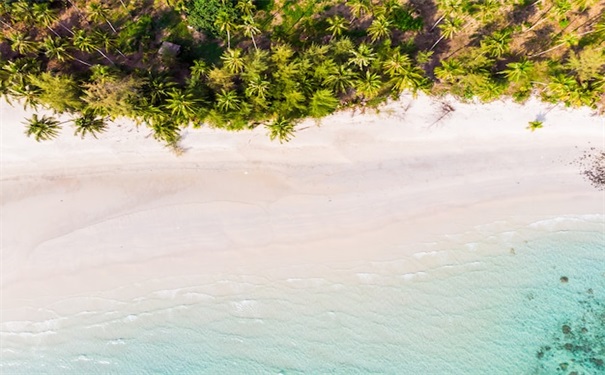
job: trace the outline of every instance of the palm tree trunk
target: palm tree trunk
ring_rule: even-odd
[[[251,35],[251,37],[255,50],[258,51],[257,45],[255,41],[255,39],[253,35]]]
[[[227,32],[228,40],[228,47],[229,51],[231,49],[230,46],[230,33],[228,29],[225,31]]]
[[[438,24],[444,19],[446,15],[445,14],[441,16],[434,24],[430,29],[429,32],[433,31]]]
[[[72,36],[75,35],[73,31],[64,25],[60,22],[59,21],[59,25],[65,30],[69,32]]]
[[[113,65],[115,65],[115,63],[104,53],[99,49],[95,48],[94,49],[100,54]]]
[[[80,62],[80,63],[89,67],[90,67],[93,65],[89,63],[72,56],[72,57],[75,61]]]
[[[108,24],[115,34],[117,34],[117,31],[112,24],[108,19],[105,19],[107,24]]]
[[[53,29],[49,26],[45,26],[57,37],[60,37],[60,35]]]
[[[430,49],[431,50],[433,50],[441,40],[443,40],[445,36],[443,34],[432,46]]]
[[[567,43],[563,42],[549,49],[533,55],[529,56],[530,57],[536,57],[542,55],[558,48],[566,44]]]

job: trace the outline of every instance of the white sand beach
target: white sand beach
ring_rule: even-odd
[[[342,112],[322,120],[320,126],[310,120],[299,126],[294,140],[283,145],[269,140],[262,126],[250,132],[230,133],[205,128],[185,130],[182,145],[187,152],[177,157],[155,141],[145,127],[136,128],[127,121],[116,121],[99,139],[75,137],[67,124],[58,140],[38,143],[25,136],[22,122],[29,112],[1,102],[1,176],[2,318],[3,330],[19,329],[10,322],[43,320],[67,314],[104,308],[104,301],[125,301],[160,290],[169,290],[210,280],[217,282],[229,275],[255,275],[266,281],[275,278],[309,278],[330,271],[348,277],[363,274],[363,264],[388,261],[392,272],[412,275],[434,265],[454,263],[459,260],[427,256],[426,249],[416,244],[436,242],[436,237],[461,242],[465,233],[497,230],[499,223],[524,225],[542,219],[568,215],[605,214],[605,195],[585,181],[574,161],[592,146],[601,151],[605,146],[605,120],[587,109],[572,110],[531,100],[523,106],[506,101],[480,105],[444,99],[454,110],[442,118],[441,102],[421,95],[417,100],[407,96],[382,108],[378,114]],[[528,122],[544,116],[544,128],[531,132],[526,129]]]

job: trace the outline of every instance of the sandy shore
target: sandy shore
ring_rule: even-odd
[[[379,114],[339,113],[323,120],[320,127],[311,120],[300,126],[297,136],[287,145],[269,141],[263,128],[236,134],[204,129],[186,131],[182,143],[187,152],[178,158],[152,139],[148,130],[119,120],[98,139],[79,140],[67,125],[58,140],[40,143],[25,137],[23,119],[29,115],[20,108],[1,103],[1,169],[2,323],[94,309],[101,303],[95,296],[126,301],[154,290],[163,290],[229,275],[260,275],[267,280],[280,277],[311,277],[328,272],[359,274],[366,263],[399,260],[396,272],[412,274],[430,266],[456,260],[413,255],[426,250],[417,244],[434,243],[455,234],[497,230],[500,223],[508,228],[560,215],[605,214],[605,196],[583,179],[573,161],[591,147],[605,148],[605,119],[585,110],[569,110],[532,101],[523,106],[508,102],[474,105],[444,99],[455,110],[443,117],[442,103],[422,96],[415,100],[407,96],[382,108]],[[544,128],[532,133],[526,129],[527,122],[544,116]]]

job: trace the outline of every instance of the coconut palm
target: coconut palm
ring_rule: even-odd
[[[60,38],[55,38],[48,36],[43,40],[42,45],[46,56],[51,59],[55,59],[61,62],[63,62],[72,57],[67,51],[67,44]]]
[[[326,20],[329,25],[330,26],[326,29],[331,32],[332,38],[342,35],[343,32],[347,31],[349,25],[347,20],[341,16],[337,15],[327,18]]]
[[[28,125],[26,129],[25,134],[29,137],[33,135],[35,140],[39,142],[45,140],[49,140],[57,137],[61,128],[60,123],[53,117],[48,117],[43,115],[40,119],[37,114],[33,114],[31,118],[26,120],[25,124]]]
[[[35,18],[33,13],[29,1],[20,0],[11,4],[10,15],[13,20],[17,22],[22,22],[28,24],[34,22]]]
[[[247,86],[245,90],[245,95],[250,98],[257,98],[262,100],[266,99],[270,86],[270,82],[258,78],[251,81]]]
[[[404,70],[408,70],[411,66],[411,60],[406,54],[401,54],[399,50],[395,50],[382,64],[384,70],[386,74],[392,77],[396,74]]]
[[[88,15],[90,20],[94,22],[105,22],[109,25],[113,32],[117,34],[117,31],[113,25],[108,18],[108,8],[102,3],[98,1],[93,1],[88,4]]]
[[[97,117],[96,115],[91,112],[85,112],[73,120],[74,125],[75,129],[74,135],[80,135],[82,139],[88,134],[92,135],[95,138],[97,138],[97,134],[101,133],[105,131],[107,126],[106,121],[102,118]]]
[[[427,85],[427,80],[423,74],[423,70],[417,67],[413,66],[409,66],[409,67],[396,70],[391,76],[391,80],[389,82],[397,94],[405,90],[411,90],[414,94],[418,90]]]
[[[239,11],[245,16],[247,16],[251,17],[254,13],[256,7],[253,1],[251,0],[238,0],[237,4],[236,4],[235,8]]]
[[[237,95],[237,93],[233,90],[228,91],[222,90],[221,93],[217,94],[216,103],[218,109],[224,112],[234,111],[238,109],[240,105],[240,100]]]
[[[227,36],[228,49],[231,49],[231,33],[237,26],[234,21],[232,14],[226,11],[220,11],[217,16],[215,21],[215,25],[221,32],[225,32]]]
[[[355,87],[357,92],[367,99],[371,99],[375,97],[379,92],[382,85],[382,81],[380,77],[377,73],[373,73],[369,71],[366,71],[364,76],[363,76],[355,82]]]
[[[104,57],[108,61],[113,65],[114,61],[109,58],[106,54],[97,47],[94,38],[89,35],[86,31],[82,30],[78,30],[73,33],[72,39],[72,43],[74,47],[81,51],[90,53],[94,50]]]
[[[183,122],[187,122],[195,117],[198,105],[198,100],[190,93],[174,88],[168,92],[168,97],[166,100],[165,108],[171,111],[172,115]]]
[[[528,60],[523,60],[521,61],[507,64],[507,68],[503,72],[509,81],[516,82],[520,82],[529,79],[532,72],[534,68],[534,63]]]
[[[331,90],[327,89],[318,89],[313,95],[309,103],[309,113],[312,117],[319,118],[323,117],[333,112],[337,108],[339,104],[339,100],[335,97]]]
[[[370,5],[368,1],[366,0],[350,0],[346,2],[346,4],[350,9],[352,14],[355,18],[361,18],[363,15],[368,13],[370,9]]]
[[[222,54],[221,59],[225,68],[232,74],[238,74],[243,71],[245,66],[243,57],[241,55],[242,51],[239,49],[233,49],[235,50],[228,49]]]
[[[255,39],[254,36],[260,33],[260,29],[258,28],[256,23],[253,17],[251,16],[246,16],[244,17],[243,18],[243,24],[240,26],[244,35],[252,40],[255,50],[258,50],[257,44]]]
[[[272,141],[276,139],[281,143],[290,141],[295,131],[295,127],[292,122],[281,117],[279,117],[267,125],[266,126],[269,131],[268,135]]]
[[[343,93],[347,91],[351,87],[352,87],[356,77],[355,73],[346,65],[339,65],[334,73],[325,77],[324,83],[338,93]]]
[[[368,34],[371,38],[372,42],[376,42],[378,40],[386,38],[390,35],[390,31],[391,23],[384,15],[380,15],[375,18],[370,25],[367,30]]]
[[[152,105],[157,105],[170,95],[176,84],[169,79],[166,75],[151,75],[151,73],[146,82],[145,89],[145,96],[149,98]]]
[[[510,43],[512,39],[511,34],[509,30],[500,30],[495,32],[491,35],[483,39],[480,44],[482,50],[486,52],[490,56],[498,58],[509,52],[510,47]]]
[[[18,31],[7,35],[7,39],[11,42],[11,48],[12,50],[21,54],[26,54],[34,52],[37,50],[37,43],[26,33]]]
[[[48,3],[35,3],[32,7],[32,13],[36,21],[40,24],[45,27],[52,32],[55,36],[59,37],[59,34],[51,27],[57,20],[57,16],[55,11],[49,8]]]
[[[357,50],[350,51],[352,55],[348,61],[350,65],[355,65],[361,70],[370,65],[376,58],[376,54],[373,50],[372,47],[364,43],[361,43]]]
[[[439,27],[441,31],[441,36],[432,46],[429,50],[433,50],[444,38],[450,39],[456,34],[461,31],[464,24],[463,20],[459,18],[451,18],[442,23]]]
[[[435,68],[435,76],[441,81],[452,83],[456,81],[460,77],[466,73],[465,69],[460,62],[456,59],[441,60],[441,66]]]

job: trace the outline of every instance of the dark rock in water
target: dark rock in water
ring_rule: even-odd
[[[560,279],[561,282],[563,283],[567,283],[569,280],[567,276],[562,276]]]
[[[567,363],[560,363],[559,366],[560,369],[564,371],[568,369],[567,368],[569,367],[569,364]]]
[[[597,358],[590,358],[590,361],[595,364],[595,365],[599,367],[603,367],[605,365],[605,361],[603,359]]]
[[[564,346],[565,349],[569,351],[572,351],[573,349],[573,344],[570,343],[566,343]]]
[[[562,332],[566,335],[571,333],[571,327],[568,325],[563,325],[562,328]]]

